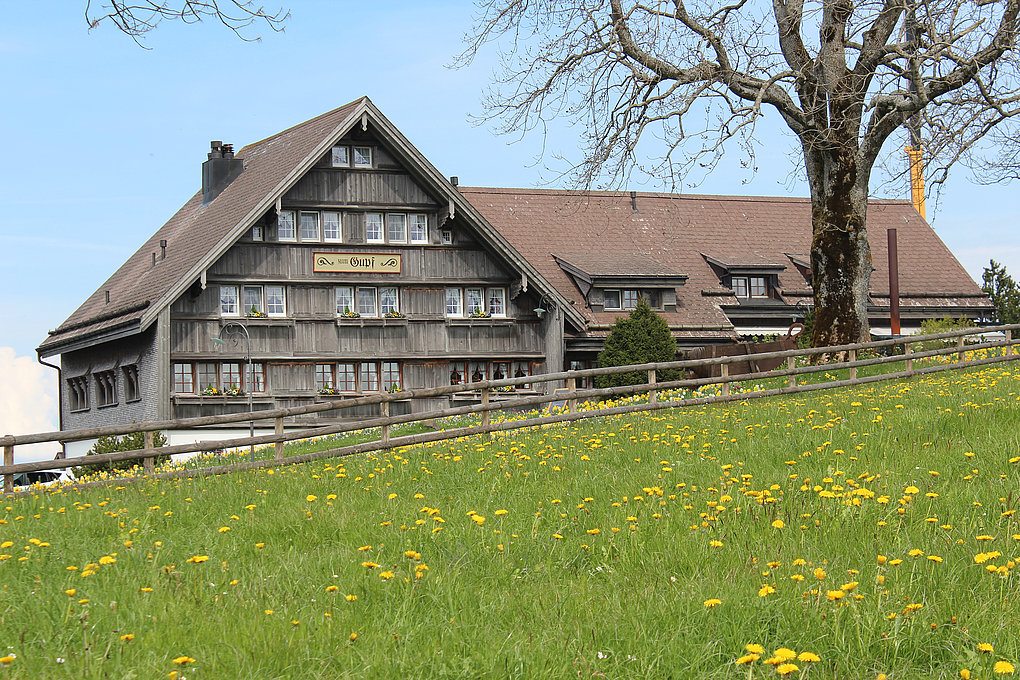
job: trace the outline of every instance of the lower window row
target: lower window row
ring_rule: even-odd
[[[246,393],[250,381],[253,393],[266,393],[266,380],[265,363],[252,363],[250,377],[248,364],[235,362],[185,362],[173,364],[173,393],[178,394],[193,394],[238,396]],[[359,393],[384,391],[396,392],[404,389],[401,363],[393,361],[315,363],[315,389],[321,394]],[[449,363],[449,379],[451,385],[490,380],[532,376],[532,363],[525,361],[458,361]]]

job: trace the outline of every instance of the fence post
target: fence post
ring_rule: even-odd
[[[14,463],[14,447],[11,445],[7,445],[3,447],[3,464],[6,466],[12,466]],[[4,476],[3,488],[5,493],[9,493],[13,492],[13,487],[14,473],[9,473]]]
[[[957,343],[958,351],[958,363],[964,363],[964,343],[965,337],[961,335],[958,339]]]
[[[787,358],[787,368],[790,370],[794,370],[796,357],[791,356]],[[797,378],[795,374],[791,374],[789,377],[789,387],[797,387]]]
[[[1006,342],[1009,343],[1004,349],[1004,356],[1010,356],[1013,354],[1012,337],[1012,330],[1005,330],[1005,336]]]
[[[482,406],[487,406],[490,402],[490,393],[488,388],[482,388],[480,392]],[[491,412],[485,409],[482,413],[481,423],[483,427],[487,427],[490,424],[491,418],[490,419]]]
[[[148,457],[143,460],[143,475],[152,477],[155,473],[155,457]],[[155,437],[153,431],[146,431],[143,436],[145,449],[150,449],[154,448],[154,443]]]
[[[913,360],[910,356],[912,353],[912,344],[908,341],[904,341],[904,354],[906,358],[905,367],[907,371],[913,371]]]
[[[655,369],[650,369],[648,372],[648,383],[653,386],[649,389],[648,394],[648,403],[653,404],[657,402],[657,394],[656,390],[654,386],[656,383],[656,373]]]
[[[724,363],[720,365],[721,378],[724,380],[721,383],[721,392],[724,396],[730,394],[730,384],[728,380],[729,372],[729,364]]]
[[[381,442],[384,444],[388,444],[390,439],[390,424],[385,424],[381,426]],[[381,414],[383,418],[388,418],[390,414],[390,402],[381,402]]]
[[[576,392],[576,379],[573,377],[569,377],[566,382],[566,385],[569,392]],[[574,413],[576,410],[576,398],[572,398],[567,400],[567,409],[568,413]]]
[[[285,442],[281,441],[274,442],[274,458],[277,460],[283,459],[284,455]],[[275,424],[274,431],[276,435],[282,435],[284,432],[284,424],[282,416],[275,418]]]
[[[848,357],[850,362],[857,362],[857,353],[856,349],[852,349],[848,351]],[[849,370],[849,379],[854,381],[857,377],[857,366],[851,366]]]

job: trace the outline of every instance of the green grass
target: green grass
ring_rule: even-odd
[[[0,655],[16,655],[0,667],[0,678],[159,678],[175,670],[185,678],[486,677],[733,678],[777,676],[776,666],[763,663],[779,647],[818,654],[820,662],[795,661],[789,678],[952,678],[963,668],[988,679],[996,662],[1020,663],[1018,578],[1020,459],[1020,368],[1010,365],[796,396],[606,418],[269,470],[195,479],[129,484],[4,499],[0,513],[0,614]],[[751,642],[766,648],[759,660],[737,665]]]

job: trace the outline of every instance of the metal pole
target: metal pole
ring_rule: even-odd
[[[897,232],[896,228],[889,228],[887,232],[890,299],[890,312],[891,334],[895,336],[901,335],[900,312],[900,301],[898,279],[898,265]]]

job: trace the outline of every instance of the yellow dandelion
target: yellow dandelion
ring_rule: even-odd
[[[471,515],[471,519],[479,526],[483,525],[486,519],[485,517],[478,514]]]
[[[344,597],[348,601],[353,601],[357,600],[358,595],[354,594],[349,594]]]
[[[182,665],[190,663],[194,663],[195,659],[187,656],[180,656],[174,659],[173,658],[173,663]]]
[[[502,516],[508,514],[508,511],[505,509],[497,509],[494,514],[497,516]]]
[[[70,596],[74,596],[76,594],[77,590],[75,588],[71,588],[64,591],[66,595]]]
[[[977,644],[977,648],[980,652],[987,653],[991,653],[995,650],[992,644],[985,642]]]
[[[309,502],[313,502],[317,500],[317,496],[313,494],[310,494],[306,496],[306,501]]]
[[[792,663],[783,663],[776,667],[776,672],[781,675],[787,675],[798,670],[798,666]]]
[[[331,585],[326,587],[326,592],[333,592],[338,591],[339,587],[335,585]]]
[[[351,633],[349,637],[350,641],[352,642],[356,640],[358,636],[358,634],[356,633]]]
[[[394,572],[390,571],[384,571],[379,574],[380,578],[384,580],[388,580],[393,578],[395,576]]]
[[[134,639],[135,635],[131,633],[130,633],[125,634],[120,636],[120,640],[125,642],[129,642]]]
[[[16,654],[9,654],[0,658],[0,664],[10,664],[14,662],[16,658]]]
[[[196,555],[186,560],[189,563],[193,563],[197,564],[206,562],[209,558],[208,555]]]
[[[721,604],[721,600],[716,598],[712,598],[704,601],[704,608],[712,608],[717,606]]]
[[[770,594],[772,594],[776,592],[775,588],[768,584],[764,584],[759,590],[758,593],[759,597],[765,597]]]
[[[783,661],[789,661],[795,659],[797,655],[794,651],[788,648],[782,647],[777,649],[773,652],[773,656]]]
[[[737,665],[741,665],[751,663],[758,660],[760,657],[758,654],[750,653],[742,656],[738,658],[735,662]]]
[[[772,527],[777,529],[781,529],[785,527],[785,523],[780,519],[775,519],[771,524]]]
[[[231,527],[227,526],[221,526],[218,530],[219,533],[225,533],[231,530]]]
[[[763,646],[759,644],[755,643],[750,643],[745,646],[745,650],[750,653],[759,655],[764,654],[765,650]]]
[[[993,669],[994,673],[1001,675],[1013,675],[1015,670],[1014,665],[1006,661],[999,661],[994,664]]]
[[[825,570],[820,567],[814,569],[813,573],[814,577],[818,580],[822,580],[826,578],[826,574]]]
[[[813,663],[818,662],[822,659],[816,654],[811,652],[803,652],[798,655],[797,659],[802,662],[809,663]]]

